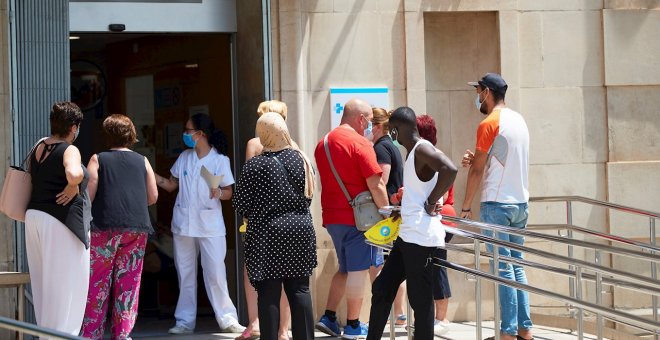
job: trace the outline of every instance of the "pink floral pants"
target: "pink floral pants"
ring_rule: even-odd
[[[91,233],[90,260],[91,264],[89,286],[86,308],[82,328],[82,336],[91,339],[102,339],[105,327],[108,309],[111,305],[111,339],[128,339],[135,323],[137,315],[139,290],[147,237],[147,233],[139,232],[100,231]]]

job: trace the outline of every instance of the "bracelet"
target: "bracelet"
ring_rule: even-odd
[[[461,209],[462,212],[471,212],[471,209]]]

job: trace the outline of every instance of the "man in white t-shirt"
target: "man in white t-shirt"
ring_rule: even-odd
[[[461,218],[471,218],[472,201],[482,180],[480,215],[481,222],[522,229],[526,227],[528,216],[528,204],[529,132],[524,119],[520,114],[506,107],[504,99],[508,86],[499,74],[488,73],[477,82],[468,83],[476,88],[477,96],[475,103],[478,110],[487,116],[478,126],[476,149],[473,154],[469,149],[464,156],[462,165],[469,168],[466,191],[461,213]],[[528,292],[500,285],[499,288],[501,319],[500,331],[502,340],[532,339],[532,324],[530,316]],[[501,261],[499,268],[500,277],[527,284],[524,267]],[[502,240],[522,245],[524,241],[523,237],[499,232],[497,237]],[[499,246],[499,255],[522,259],[522,252]],[[487,244],[489,251],[493,250],[492,244]],[[493,232],[484,232],[491,237]]]

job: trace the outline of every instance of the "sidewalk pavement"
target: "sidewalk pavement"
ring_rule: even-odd
[[[190,335],[167,335],[160,332],[160,334],[148,334],[141,332],[133,336],[133,339],[164,340],[209,340],[234,339],[241,334],[221,333],[215,333],[211,331],[197,333]],[[468,323],[452,323],[449,333],[441,337],[436,337],[436,339],[453,340],[477,340],[475,323],[470,322]],[[534,327],[534,335],[536,340],[570,340],[577,339],[576,335],[568,330],[541,326]],[[494,335],[492,321],[483,322],[482,333],[483,339]],[[407,340],[407,334],[405,328],[396,328],[396,340]],[[331,340],[336,338],[317,332],[314,338]],[[389,339],[389,326],[387,326],[383,335],[383,339]],[[596,339],[596,336],[585,334],[584,339]]]

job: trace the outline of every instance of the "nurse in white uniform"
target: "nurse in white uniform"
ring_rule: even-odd
[[[170,170],[171,175],[168,179],[156,174],[157,185],[170,192],[179,189],[173,212],[172,229],[174,244],[174,258],[178,276],[180,292],[175,313],[176,325],[168,331],[172,334],[190,334],[194,332],[197,309],[197,260],[200,250],[205,287],[219,325],[223,332],[240,333],[245,329],[238,322],[236,309],[231,300],[228,292],[225,263],[226,248],[226,231],[220,201],[228,201],[232,198],[234,180],[227,152],[227,142],[223,133],[216,129],[210,117],[204,114],[195,114],[186,123],[183,138],[185,144],[190,148],[182,152]],[[222,176],[219,187],[211,188],[200,173],[204,168],[214,176]]]

